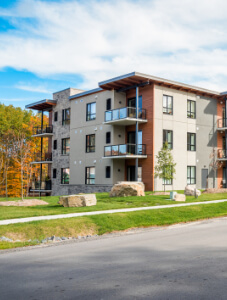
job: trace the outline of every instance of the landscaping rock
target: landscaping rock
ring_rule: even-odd
[[[185,202],[186,200],[186,196],[183,194],[177,194],[177,192],[174,196],[174,201]]]
[[[77,207],[88,206],[92,206],[97,204],[96,195],[94,194],[85,194],[83,195],[77,195],[61,196],[58,203],[61,205],[63,205],[65,207]]]
[[[0,236],[0,240],[3,241],[9,242],[13,242],[13,240],[8,238],[4,236],[2,236],[1,238]]]
[[[144,184],[141,182],[119,182],[113,186],[109,194],[110,197],[119,197],[136,196],[145,196],[144,189]]]
[[[201,193],[200,191],[196,189],[196,194],[195,192],[195,188],[192,186],[188,185],[185,187],[184,194],[190,196],[194,196],[198,197],[202,194]]]

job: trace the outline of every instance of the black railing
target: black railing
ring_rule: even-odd
[[[218,149],[218,158],[221,159],[226,159],[227,157],[227,151],[222,149]]]
[[[105,111],[105,122],[113,121],[115,120],[119,120],[127,118],[136,118],[136,108],[132,107],[125,107],[116,109],[113,110]],[[138,119],[142,119],[145,120],[146,118],[146,111],[145,109],[139,108],[138,111]]]
[[[31,190],[51,190],[52,188],[52,181],[50,180],[44,180],[38,181],[40,180],[34,180],[33,182],[32,180],[31,186]]]
[[[222,119],[218,119],[217,123],[217,127],[219,128],[223,128],[227,127],[227,119],[220,118]]]
[[[45,153],[37,152],[39,153],[35,153],[35,161],[39,162],[40,161],[52,161],[52,154],[51,152]]]
[[[105,146],[104,149],[104,156],[106,157],[113,156],[117,156],[142,155],[146,155],[146,145],[144,144],[138,144],[136,148],[136,144],[121,144],[119,145]]]
[[[51,125],[47,125],[49,126],[42,126],[44,127],[38,126],[40,127],[34,127],[33,130],[33,135],[43,134],[48,133],[53,133],[53,126]]]

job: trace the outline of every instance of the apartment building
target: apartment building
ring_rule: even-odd
[[[227,138],[226,105],[227,93],[221,93],[149,75],[134,72],[98,83],[98,88],[86,91],[70,88],[53,94],[53,99],[47,99],[27,105],[26,108],[40,111],[42,115],[49,113],[49,124],[44,126],[43,118],[40,127],[35,129],[34,137],[41,139],[41,148],[34,163],[39,169],[39,178],[35,178],[31,190],[54,195],[62,195],[85,192],[109,191],[113,185],[119,181],[144,181],[145,189],[150,191],[163,189],[163,180],[154,177],[154,168],[156,161],[156,156],[166,141],[172,152],[176,167],[175,179],[165,182],[166,188],[170,190],[183,190],[188,183],[198,188],[215,187],[226,187]]]

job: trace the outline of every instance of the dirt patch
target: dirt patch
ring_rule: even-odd
[[[148,195],[170,195],[170,192],[155,192],[151,194]]]
[[[209,188],[211,189],[207,189],[201,193],[206,194],[221,193],[227,193],[227,189],[225,188],[218,189],[216,188]]]
[[[16,201],[12,201],[0,202],[0,206],[31,206],[44,205],[48,205],[48,203],[42,200],[34,199],[28,199],[30,200]]]

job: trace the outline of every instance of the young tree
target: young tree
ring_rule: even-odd
[[[171,149],[168,149],[168,146],[167,141],[163,146],[161,150],[159,151],[157,157],[156,155],[157,161],[157,162],[155,166],[155,174],[154,172],[155,177],[158,177],[164,180],[164,192],[165,190],[166,181],[169,180],[173,179],[176,172],[175,168],[176,164],[173,159],[171,151]]]

